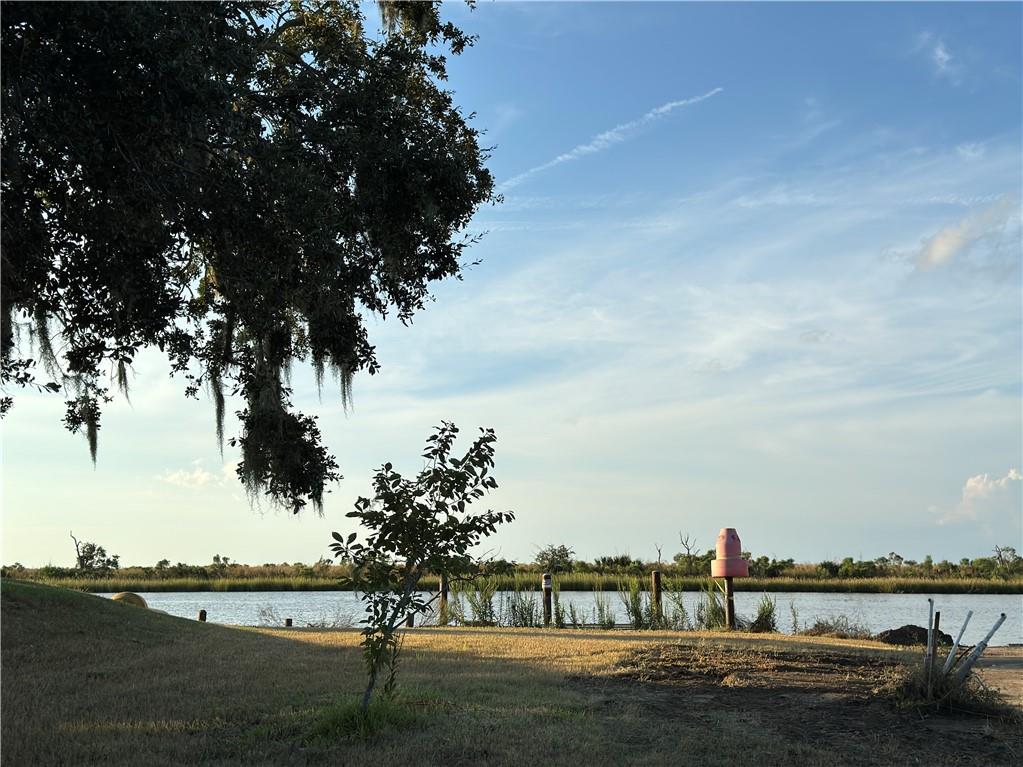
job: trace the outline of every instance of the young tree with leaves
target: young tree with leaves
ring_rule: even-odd
[[[460,275],[469,238],[460,236],[477,207],[492,200],[493,182],[478,135],[444,88],[446,48],[456,55],[473,41],[439,16],[439,3],[387,4],[388,35],[367,35],[361,7],[355,0],[265,1],[203,3],[4,3],[0,68],[2,199],[0,309],[0,413],[12,406],[11,385],[66,391],[66,427],[85,434],[95,461],[102,406],[111,399],[111,379],[126,393],[129,368],[141,349],[152,346],[164,351],[192,397],[207,389],[214,403],[217,438],[223,442],[228,399],[239,397],[237,445],[243,458],[237,473],[248,491],[297,512],[309,502],[320,510],[326,485],[340,478],[337,463],[322,443],[316,419],[294,410],[289,379],[294,362],[311,361],[320,382],[329,371],[338,381],[342,403],[349,403],[353,375],[379,367],[363,318],[394,313],[405,324],[427,302],[430,283]]]
[[[388,462],[375,474],[373,498],[360,497],[347,517],[355,519],[368,533],[363,542],[357,542],[357,531],[345,537],[335,531],[331,551],[352,564],[351,584],[361,593],[367,609],[362,645],[369,680],[361,702],[365,709],[382,674],[386,672],[383,690],[388,696],[394,694],[401,637],[399,630],[409,615],[426,613],[433,600],[420,593],[417,585],[424,573],[442,573],[453,579],[472,577],[483,570],[485,563],[470,552],[487,536],[515,517],[512,511],[472,513],[465,508],[498,486],[489,472],[493,467],[496,437],[492,429],[480,429],[481,434],[462,457],[451,456],[451,449],[459,429],[453,424],[445,422],[428,439],[424,457],[428,465],[413,479],[404,478]]]

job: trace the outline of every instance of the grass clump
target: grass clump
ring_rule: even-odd
[[[851,639],[862,640],[871,639],[873,635],[868,629],[850,620],[847,616],[842,615],[827,619],[816,617],[812,625],[806,626],[797,633],[802,636],[827,637],[842,639]]]
[[[516,591],[511,594],[508,601],[508,625],[515,627],[536,627],[542,625],[542,612],[537,600],[536,592],[530,591]]]
[[[599,587],[594,589],[594,622],[597,627],[605,629],[613,629],[616,624],[615,616],[609,600],[602,592]]]
[[[935,674],[928,691],[927,677],[922,664],[916,663],[896,669],[880,688],[887,693],[897,707],[904,710],[914,710],[922,713],[926,710],[963,714],[971,714],[995,718],[1023,727],[1023,712],[1005,702],[998,692],[987,685],[975,674],[970,673],[961,684],[955,684],[952,675]]]
[[[748,629],[752,633],[777,633],[776,600],[764,593],[758,606],[757,615],[750,623]]]
[[[409,705],[394,697],[379,696],[370,701],[368,707],[363,707],[360,699],[356,697],[336,702],[322,709],[309,728],[307,741],[312,745],[329,745],[333,743],[371,740],[383,735],[412,728],[418,723],[417,712]]]

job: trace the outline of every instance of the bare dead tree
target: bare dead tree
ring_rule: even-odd
[[[73,535],[73,531],[69,531],[70,536],[74,543],[76,551],[76,567],[79,569],[83,569],[83,557],[80,543],[77,538]]]
[[[696,547],[696,541],[688,534],[683,535],[680,530],[679,535],[680,544],[685,554],[685,574],[692,574]]]

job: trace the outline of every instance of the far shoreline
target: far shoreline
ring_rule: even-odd
[[[955,578],[829,578],[823,579],[774,577],[770,578],[738,578],[733,582],[736,592],[902,594],[1023,594],[1023,578],[1001,579]],[[33,578],[22,575],[17,579],[93,593],[114,593],[122,591],[149,592],[230,592],[353,591],[351,587],[338,578],[294,577],[135,578],[103,577],[63,578]],[[564,592],[615,592],[638,579],[642,590],[649,587],[649,575],[602,575],[568,573],[555,576],[555,587]],[[524,591],[539,590],[541,573],[519,573],[513,576],[493,576],[498,591]],[[704,589],[711,579],[707,577],[665,575],[665,588],[693,593]],[[426,576],[419,585],[423,591],[436,591],[440,585],[437,576]]]

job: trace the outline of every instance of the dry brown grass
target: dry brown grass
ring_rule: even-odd
[[[948,756],[931,764],[1011,764],[1013,743],[990,725],[984,761],[962,760],[964,733],[922,730],[917,722],[900,731],[905,715],[879,702],[870,721],[854,715],[856,706],[841,695],[842,679],[826,690],[809,687],[803,700],[765,680],[763,663],[738,664],[726,677],[642,678],[642,658],[672,647],[724,665],[785,652],[794,659],[824,651],[841,658],[900,658],[900,652],[871,643],[799,638],[658,632],[559,632],[523,629],[417,629],[408,633],[401,676],[404,703],[417,714],[413,726],[365,741],[321,742],[309,736],[316,721],[338,699],[354,699],[363,682],[357,631],[238,629],[172,618],[78,593],[3,582],[2,760],[4,765],[372,765],[379,764],[460,765],[710,765],[735,763],[721,743],[741,743],[741,759],[763,765],[914,764],[922,742]],[[830,703],[819,696],[838,690]],[[856,731],[866,720],[875,730]]]

